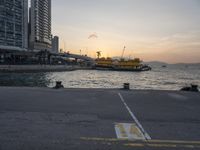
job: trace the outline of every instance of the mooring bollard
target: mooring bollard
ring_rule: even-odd
[[[199,92],[198,87],[198,85],[191,84],[191,91],[195,92]]]
[[[130,90],[130,83],[124,83],[124,89],[126,90]]]
[[[199,92],[198,85],[191,84],[190,88],[189,86],[181,88],[181,91],[186,91],[195,92]]]
[[[56,86],[53,88],[57,89],[64,88],[63,84],[62,86],[62,81],[56,81]]]

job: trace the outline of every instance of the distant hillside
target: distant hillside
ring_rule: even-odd
[[[178,63],[170,64],[165,62],[159,61],[151,61],[145,62],[145,61],[142,63],[147,64],[153,66],[200,66],[200,63]],[[122,57],[111,57],[114,59],[118,59],[118,60]],[[124,58],[128,60],[130,58],[126,58],[126,57]]]
[[[169,65],[168,63],[157,61],[151,61],[149,62],[145,62],[143,63],[147,64],[155,66],[158,66]]]
[[[181,63],[169,64],[164,62],[156,61],[152,61],[148,62],[143,62],[150,65],[157,65],[161,66],[165,65],[168,66],[166,65],[170,66],[174,66],[172,65],[179,66],[200,66],[200,63]]]
[[[177,63],[172,65],[189,65],[196,66],[200,66],[200,63]]]

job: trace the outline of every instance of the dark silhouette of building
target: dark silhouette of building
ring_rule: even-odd
[[[54,36],[52,39],[52,52],[57,53],[59,53],[59,37],[58,36]]]

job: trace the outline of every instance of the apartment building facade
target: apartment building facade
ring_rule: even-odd
[[[27,50],[28,46],[28,0],[0,0],[0,49],[7,50]]]
[[[29,35],[29,46],[31,50],[48,50],[50,51],[52,47],[52,43],[51,26],[51,0],[31,0],[31,4],[29,21],[30,23],[29,28],[30,26]]]

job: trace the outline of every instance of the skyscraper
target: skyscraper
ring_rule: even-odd
[[[54,36],[52,39],[52,52],[57,53],[59,53],[59,37],[58,36]]]
[[[0,0],[0,49],[11,50],[23,50],[28,48],[28,0]]]
[[[51,30],[51,0],[31,0],[30,21],[29,19],[30,25],[30,30],[29,45],[30,49],[35,50],[51,50],[52,39]]]

